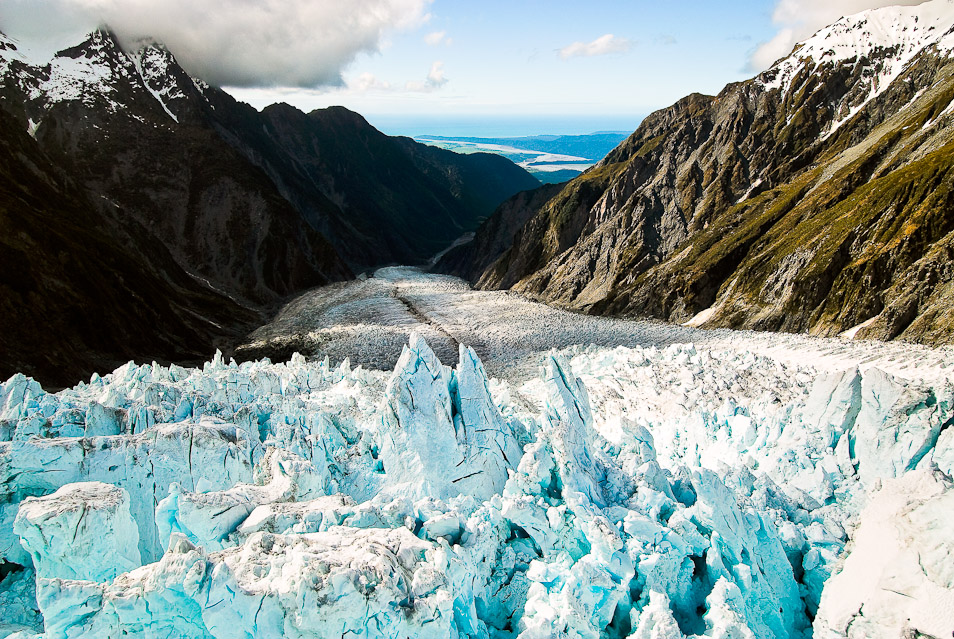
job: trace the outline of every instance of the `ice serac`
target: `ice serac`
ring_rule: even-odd
[[[166,497],[169,486],[177,482],[193,489],[198,485],[211,490],[223,490],[241,482],[252,482],[251,446],[245,434],[234,426],[203,419],[196,423],[188,422],[156,425],[137,435],[83,438],[32,438],[26,441],[0,442],[0,477],[4,483],[8,504],[18,504],[25,496],[51,493],[67,483],[97,481],[118,485],[129,493],[131,511],[140,528],[140,551],[144,561],[156,560],[162,551],[154,518],[156,502]],[[12,547],[4,538],[13,531],[0,531],[0,547]]]
[[[39,579],[61,579],[106,582],[141,565],[138,528],[130,512],[130,499],[127,491],[119,487],[99,482],[86,482],[65,485],[52,494],[38,498],[28,498],[21,504],[13,528],[31,557]]]
[[[939,389],[921,387],[898,379],[877,369],[871,369],[865,374],[862,386],[862,402],[853,433],[853,454],[859,476],[863,483],[870,486],[875,480],[898,477],[905,472],[914,469],[935,446],[942,431],[954,418],[954,391],[949,383]]]
[[[859,370],[855,369],[819,375],[814,381],[809,395],[800,414],[801,421],[808,430],[819,433],[823,438],[820,443],[826,447],[833,448],[837,446],[843,434],[853,426],[861,408],[862,398],[862,376]]]
[[[491,399],[483,367],[472,349],[461,347],[459,365],[455,371],[443,365],[423,339],[415,332],[402,353],[386,389],[380,432],[380,455],[389,486],[403,485],[408,495],[418,498],[429,496],[444,499],[459,495],[468,495],[486,499],[501,491],[507,478],[507,470],[518,464],[520,452],[512,431]]]
[[[569,363],[554,354],[548,357],[544,380],[548,398],[544,414],[547,423],[546,438],[552,450],[561,478],[559,489],[582,493],[594,504],[603,505],[606,499],[600,484],[605,473],[594,458],[595,449],[593,440],[595,435],[587,392],[582,382],[571,374]]]
[[[672,614],[670,601],[665,594],[651,590],[648,602],[639,614],[635,630],[627,639],[683,639],[684,635],[678,626]]]
[[[523,453],[509,422],[503,418],[491,395],[488,378],[482,363],[472,348],[460,344],[458,365],[454,373],[452,395],[455,408],[455,426],[465,448],[472,469],[479,473],[467,482],[467,493],[485,499],[501,492],[508,477],[508,471],[516,468]]]
[[[3,430],[4,439],[9,440],[12,436],[16,423],[22,418],[30,414],[31,408],[36,409],[45,392],[40,385],[34,380],[18,373],[14,375],[4,383],[0,384],[0,426]]]
[[[600,486],[602,478],[606,476],[606,464],[597,462],[593,428],[585,389],[580,381],[570,372],[568,363],[556,355],[548,355],[544,376],[545,396],[540,428],[536,440],[527,446],[516,473],[506,485],[503,514],[523,531],[546,556],[561,550],[570,554],[573,559],[579,559],[590,545],[576,522],[577,516],[583,521],[591,521],[604,503],[604,495]]]
[[[707,611],[705,615],[706,636],[723,639],[755,639],[756,635],[751,628],[751,624],[745,615],[746,605],[743,594],[737,585],[720,577],[706,601]]]
[[[519,622],[521,639],[534,639],[555,636],[598,637],[600,632],[627,614],[631,606],[630,584],[635,575],[634,562],[627,552],[624,534],[603,509],[609,497],[619,498],[619,482],[612,482],[613,467],[599,449],[585,388],[572,373],[567,361],[552,353],[547,358],[544,374],[545,399],[536,441],[528,445],[516,473],[507,483],[501,512],[517,535],[528,537],[539,558],[532,559],[526,567],[526,604]]]
[[[6,419],[0,461],[0,629],[44,630],[42,639],[154,637],[197,639],[317,638],[346,636],[453,637],[460,639],[640,638],[807,639],[815,617],[815,634],[853,629],[911,618],[896,634],[951,632],[920,613],[943,608],[954,587],[949,577],[951,480],[929,468],[952,458],[946,380],[891,378],[876,370],[789,365],[754,353],[677,344],[662,348],[573,347],[544,356],[541,374],[520,383],[488,379],[474,351],[463,347],[455,370],[442,365],[420,337],[413,338],[393,374],[310,361],[226,363],[220,355],[200,369],[129,365],[60,393],[46,393],[19,376],[0,388]],[[112,566],[108,575],[97,574],[108,544],[130,541],[114,523],[91,524],[119,513],[107,496],[123,495],[145,565]],[[60,499],[81,481],[108,481],[80,499]],[[67,544],[37,542],[42,526],[64,528]],[[37,502],[65,510],[49,520],[26,517]],[[901,475],[901,480],[859,478],[866,465]],[[19,508],[21,525],[26,552],[12,529]]]
[[[692,483],[698,502],[690,509],[692,518],[710,532],[710,547],[705,556],[710,578],[718,581],[709,599],[718,598],[718,606],[731,608],[757,637],[781,639],[802,632],[808,625],[797,582],[774,523],[756,509],[740,507],[733,493],[714,472],[703,470],[693,474]],[[726,584],[720,591],[719,583]]]
[[[819,639],[862,637],[869,639],[884,639],[900,637],[950,637],[954,632],[954,545],[950,532],[954,527],[954,486],[949,476],[934,470],[920,469],[897,479],[886,480],[861,514],[859,524],[842,567],[826,585],[814,626],[814,636]]]
[[[269,448],[256,470],[258,485],[240,484],[226,490],[203,493],[186,491],[177,484],[171,485],[169,496],[160,501],[156,509],[156,521],[160,542],[166,549],[173,533],[184,535],[191,543],[202,546],[208,550],[219,550],[229,545],[228,538],[258,506],[279,502],[295,502],[323,495],[323,478],[314,466],[294,453],[280,449]]]
[[[121,576],[108,585],[56,582],[60,589],[41,602],[47,621],[47,636],[52,639],[62,636],[173,636],[182,638],[283,637],[296,639],[338,636],[454,637],[454,585],[448,581],[448,554],[440,547],[417,538],[405,528],[360,530],[335,528],[323,533],[283,535],[256,533],[238,547],[210,554],[190,544],[182,535],[173,534],[169,550],[159,562]]]

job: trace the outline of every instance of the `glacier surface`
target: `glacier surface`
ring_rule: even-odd
[[[162,637],[250,639],[259,637],[676,638],[693,636],[746,638],[951,636],[954,631],[953,525],[954,388],[944,375],[907,379],[873,367],[814,367],[736,348],[674,344],[662,348],[577,346],[548,352],[535,376],[490,379],[474,350],[460,345],[456,367],[444,366],[422,337],[413,333],[391,373],[293,358],[288,363],[211,361],[200,369],[130,364],[53,395],[19,374],[0,385],[0,633],[19,639]]]

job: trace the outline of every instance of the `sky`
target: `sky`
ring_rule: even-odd
[[[474,3],[462,0],[0,0],[0,30],[41,53],[74,44],[98,24],[107,23],[127,42],[147,36],[165,42],[187,70],[259,108],[283,100],[306,111],[339,104],[357,111],[384,130],[409,134],[465,129],[468,123],[483,122],[481,132],[491,134],[580,133],[595,130],[632,130],[643,116],[692,92],[715,94],[727,83],[749,78],[789,52],[794,44],[842,15],[889,4],[898,0],[739,0],[731,3],[700,0],[483,0]],[[491,132],[485,123],[494,121],[500,131]]]

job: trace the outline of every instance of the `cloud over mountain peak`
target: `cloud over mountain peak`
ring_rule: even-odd
[[[9,0],[0,7],[0,24],[4,30],[29,35],[48,36],[56,31],[75,32],[78,21],[91,25],[106,23],[125,40],[150,36],[166,43],[189,71],[213,83],[230,86],[259,87],[282,86],[299,87],[333,86],[342,84],[341,72],[361,52],[375,52],[388,32],[417,26],[426,20],[430,0],[286,0],[282,2],[250,3],[243,0],[223,0],[214,4],[180,0]]]

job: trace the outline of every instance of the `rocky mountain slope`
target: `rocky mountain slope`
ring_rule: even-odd
[[[502,203],[490,218],[480,226],[474,240],[451,249],[440,258],[433,269],[440,272],[450,273],[471,281],[477,281],[485,270],[510,248],[516,234],[538,209],[560,192],[563,184],[546,184],[536,189],[519,193]]]
[[[337,106],[305,114],[286,104],[271,105],[259,113],[221,93],[225,105],[215,104],[216,128],[245,158],[266,173],[281,194],[328,238],[348,265],[355,271],[391,263],[418,264],[445,248],[458,236],[473,229],[505,199],[518,192],[539,186],[539,181],[508,160],[491,154],[460,155],[414,142],[408,138],[386,136],[372,127],[361,115]]]
[[[281,104],[260,113],[186,73],[163,46],[148,42],[124,46],[108,29],[100,29],[83,43],[39,64],[24,56],[13,41],[0,35],[0,109],[5,127],[19,130],[7,137],[3,188],[14,193],[26,187],[13,176],[40,172],[66,187],[31,191],[31,208],[9,199],[4,214],[34,228],[43,213],[45,233],[60,234],[85,224],[96,233],[72,234],[69,255],[103,276],[71,288],[74,318],[58,327],[64,343],[86,343],[91,325],[110,326],[134,304],[159,317],[167,305],[212,322],[203,330],[180,332],[170,322],[156,322],[155,348],[139,348],[142,341],[113,339],[97,357],[52,357],[47,363],[39,348],[53,337],[45,311],[61,303],[52,294],[64,281],[39,265],[57,262],[54,246],[38,239],[7,279],[35,280],[40,284],[29,299],[21,298],[16,285],[0,285],[0,304],[16,309],[18,346],[2,349],[0,377],[21,369],[54,385],[132,357],[171,360],[190,348],[205,354],[217,344],[251,327],[249,320],[288,296],[310,287],[348,278],[360,269],[395,262],[420,263],[486,218],[500,202],[517,192],[539,184],[531,175],[500,157],[485,155],[464,158],[380,133],[359,116],[339,108],[306,114]],[[155,295],[130,295],[146,270],[155,278]],[[214,308],[211,315],[192,302],[199,299],[233,300]],[[100,297],[85,294],[93,280],[111,303],[91,304]],[[124,254],[136,263],[106,263],[105,255]],[[20,242],[13,233],[3,236],[8,245]]]
[[[80,188],[63,176],[12,117],[0,110],[0,354],[0,378],[21,369],[37,372],[50,386],[65,386],[97,369],[118,365],[134,354],[143,359],[200,360],[211,345],[224,345],[261,321],[260,314],[199,283],[176,264],[168,250],[151,240],[146,228],[99,212]],[[126,241],[116,241],[119,225]]]
[[[913,340],[935,343],[950,341],[954,324],[952,160],[954,77],[954,3],[935,0],[915,7],[889,7],[848,17],[822,30],[768,70],[746,82],[730,84],[717,96],[692,95],[648,117],[634,134],[599,164],[536,209],[519,214],[530,218],[515,235],[513,246],[473,280],[486,288],[511,288],[551,303],[591,313],[643,315],[699,325],[765,329],[832,335],[851,330],[854,337]]]

